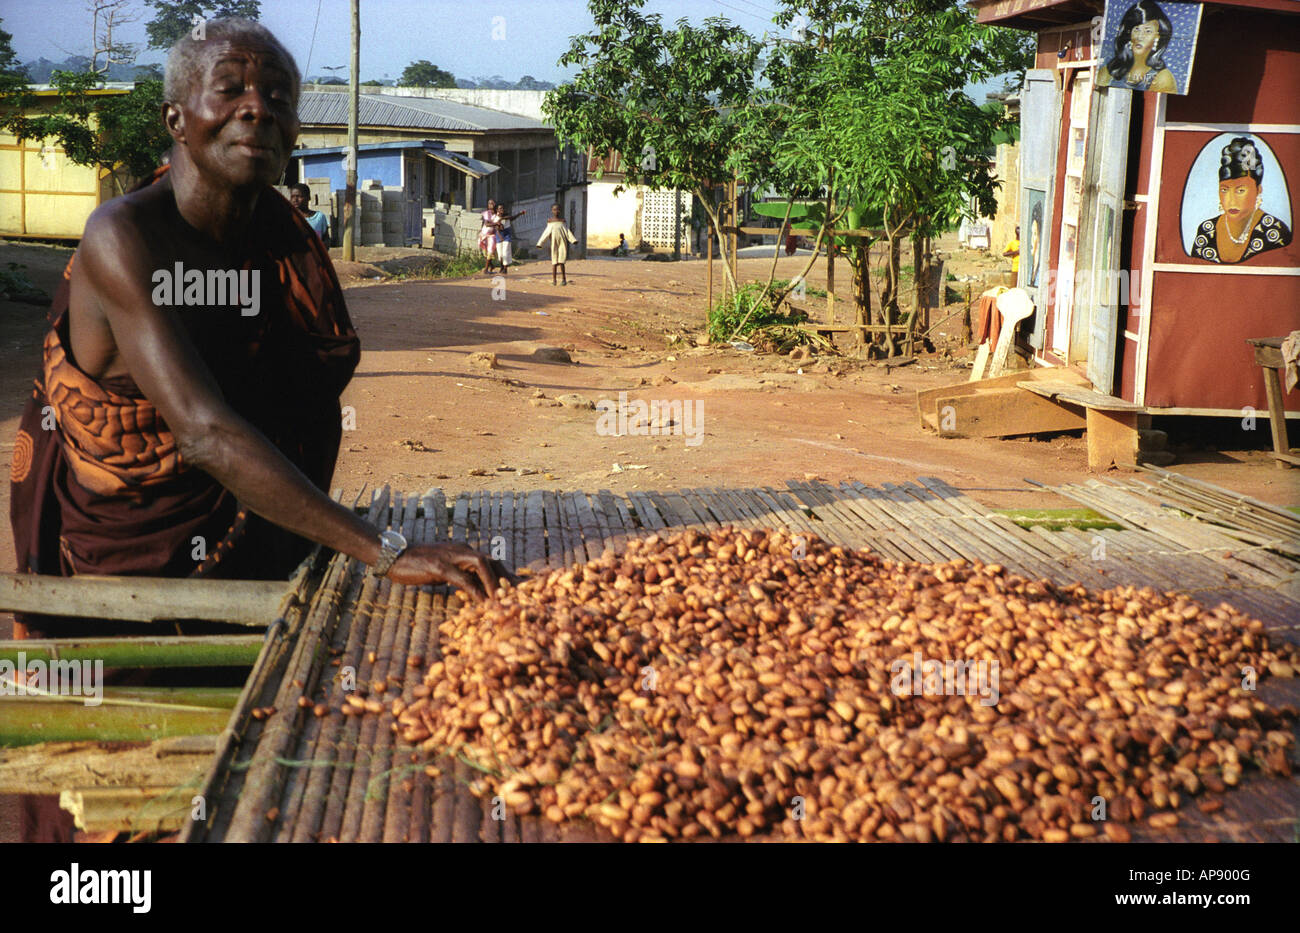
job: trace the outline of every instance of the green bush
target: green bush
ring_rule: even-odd
[[[431,265],[431,272],[434,277],[444,278],[461,277],[477,274],[483,269],[484,259],[482,254],[476,251],[463,251],[452,257],[435,259]]]
[[[481,273],[484,261],[482,254],[474,251],[464,251],[455,256],[439,255],[429,259],[405,257],[376,264],[395,280],[410,280],[463,277]]]
[[[756,282],[745,284],[734,294],[727,296],[715,304],[710,310],[708,320],[708,334],[711,341],[722,342],[732,339],[742,339],[758,330],[773,326],[793,326],[808,320],[807,313],[796,309],[775,311],[772,306],[773,297],[789,286],[787,281],[774,281],[772,291],[763,297],[763,284]],[[806,287],[806,293],[815,295],[817,290]],[[756,306],[761,296],[763,301]]]

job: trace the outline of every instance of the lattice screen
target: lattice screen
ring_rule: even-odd
[[[681,249],[685,252],[690,248],[690,221],[694,199],[690,193],[668,190],[644,191],[641,220],[641,239],[657,248],[673,250],[675,243],[673,222],[676,209],[674,197],[680,198]]]

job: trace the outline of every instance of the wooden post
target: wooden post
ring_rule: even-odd
[[[827,258],[827,305],[828,323],[833,324],[837,323],[834,302],[834,290],[835,286],[834,277],[834,235],[828,237],[827,246],[828,253]]]
[[[971,286],[968,282],[966,286],[965,309],[963,323],[963,345],[969,346],[973,338],[972,322],[971,317],[972,291]]]
[[[913,336],[917,326],[922,321],[922,305],[925,299],[925,281],[923,276],[922,237],[914,235],[912,239],[914,288],[914,298],[912,311],[909,321],[909,326],[905,336],[906,347],[905,355],[912,356]]]
[[[706,230],[707,247],[706,245],[707,259],[707,279],[708,313],[711,313],[714,304],[713,295],[713,265],[714,261],[713,250],[713,240],[715,232],[711,223]]]
[[[1136,469],[1139,444],[1137,413],[1128,411],[1107,411],[1089,407],[1086,411],[1086,439],[1088,467],[1091,472],[1105,472],[1113,464],[1118,468],[1131,470]]]
[[[738,208],[738,175],[733,172],[733,177],[730,183],[730,211],[732,219],[731,224],[734,228],[738,228],[740,224]],[[739,289],[738,263],[737,252],[739,234],[734,232],[730,235],[730,263],[732,274],[732,280]]]
[[[927,236],[924,240],[924,270],[925,278],[924,301],[924,319],[922,332],[928,334],[931,325],[930,310],[931,312],[930,295],[932,285],[931,280],[934,273],[933,267],[932,246],[931,238]],[[944,284],[940,281],[938,299],[940,309],[943,305],[943,292]]]
[[[342,242],[343,261],[354,261],[358,172],[357,168],[359,159],[358,144],[359,70],[359,51],[360,29],[359,0],[351,0],[351,69],[349,90],[348,154],[343,222],[344,226]]]
[[[1275,457],[1275,465],[1281,469],[1290,469],[1291,463],[1284,457],[1289,457],[1291,453],[1285,415],[1285,409],[1281,384],[1277,369],[1265,366],[1263,370],[1274,455],[1281,454],[1281,457]],[[1281,351],[1277,349],[1276,354],[1281,359]]]

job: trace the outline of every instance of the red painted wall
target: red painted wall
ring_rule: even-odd
[[[1035,67],[1042,69],[1057,68],[1065,63],[1086,61],[1091,57],[1091,34],[1092,28],[1090,23],[1083,23],[1077,27],[1039,33],[1036,54]],[[1066,50],[1063,57],[1060,53],[1062,49]]]
[[[1300,276],[1155,272],[1151,298],[1151,338],[1149,346],[1145,403],[1150,406],[1235,409],[1245,406],[1267,409],[1262,378],[1246,338],[1282,336],[1300,327]],[[1300,87],[1300,16],[1207,6],[1201,28],[1189,95],[1167,99],[1166,121],[1214,124],[1300,124],[1296,89]],[[1235,130],[1166,131],[1161,172],[1155,261],[1215,267],[1185,253],[1179,220],[1188,170],[1200,149],[1218,134]],[[1267,143],[1280,162],[1290,194],[1293,235],[1300,210],[1300,134],[1249,131]],[[1231,268],[1300,267],[1300,241],[1287,248],[1263,252]],[[1151,137],[1148,133],[1136,167],[1146,178]],[[1300,391],[1286,395],[1286,409],[1300,412]],[[1138,268],[1141,255],[1141,230],[1137,231],[1133,250],[1134,268]],[[1266,174],[1263,181],[1265,191],[1279,180]]]

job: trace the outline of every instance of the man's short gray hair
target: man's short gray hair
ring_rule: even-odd
[[[203,39],[195,39],[192,33],[187,33],[173,45],[168,54],[164,72],[164,99],[173,103],[181,103],[187,99],[198,77],[203,53],[209,42],[249,40],[269,46],[282,56],[291,76],[293,98],[296,105],[300,93],[301,77],[293,57],[285,47],[267,28],[257,21],[239,17],[226,17],[204,22]]]

